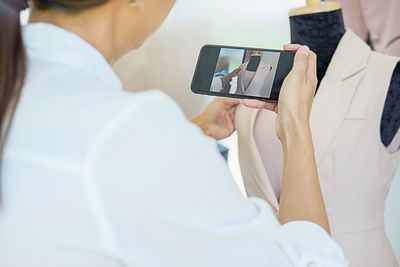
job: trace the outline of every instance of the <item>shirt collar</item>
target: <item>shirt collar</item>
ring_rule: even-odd
[[[115,89],[122,89],[122,85],[120,81],[109,64],[100,52],[90,44],[77,35],[64,29],[51,24],[43,23],[31,23],[23,27],[23,37],[26,50],[29,59],[38,59],[44,61],[59,63],[64,64],[84,72],[103,83]]]

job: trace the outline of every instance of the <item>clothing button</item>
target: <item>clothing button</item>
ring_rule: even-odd
[[[317,267],[317,264],[313,261],[312,261],[308,263],[307,266],[308,267]]]

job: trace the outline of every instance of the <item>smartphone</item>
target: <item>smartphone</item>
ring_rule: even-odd
[[[250,48],[209,45],[205,45],[201,49],[192,81],[191,88],[194,93],[199,94],[228,97],[256,99],[263,101],[274,102],[278,101],[281,86],[284,80],[291,70],[293,66],[294,58],[296,52],[290,51]]]

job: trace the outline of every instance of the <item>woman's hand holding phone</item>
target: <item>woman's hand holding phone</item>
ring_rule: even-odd
[[[277,134],[281,141],[284,154],[284,167],[282,187],[278,219],[283,224],[293,221],[302,220],[313,222],[319,225],[329,233],[330,231],[329,224],[319,182],[313,146],[309,124],[311,110],[317,85],[316,66],[316,56],[307,46],[293,45],[286,45],[284,50],[297,51],[292,69],[283,84],[280,93],[278,104],[262,102],[255,100],[242,100],[243,104],[251,108],[265,109],[277,112]],[[234,114],[239,101],[234,99],[216,98],[201,114],[192,121],[201,127],[204,133],[218,139],[230,136],[234,130]]]
[[[200,114],[190,121],[200,127],[204,134],[219,140],[226,138],[232,135],[235,130],[234,121],[235,116],[236,108],[240,103],[239,99],[217,97],[209,104],[206,107]]]
[[[256,100],[245,99],[241,101],[247,107],[274,111],[278,113],[277,126],[277,135],[282,141],[290,135],[289,132],[296,133],[296,127],[301,126],[308,127],[309,117],[317,83],[316,72],[316,55],[305,46],[292,44],[283,46],[286,51],[297,51],[293,68],[285,80],[282,86],[278,103],[264,102]],[[219,140],[228,137],[235,131],[234,122],[234,118],[237,106],[240,102],[238,99],[217,97],[197,116],[190,121],[199,126],[205,134]],[[229,75],[236,75],[240,69],[237,69]]]
[[[307,46],[303,46],[292,44],[283,46],[286,51],[297,51],[292,70],[286,78],[281,89],[278,103],[264,102],[256,100],[246,99],[242,100],[242,104],[250,108],[265,109],[278,113],[276,123],[277,135],[283,143],[291,134],[295,134],[299,130],[308,130],[311,109],[317,85],[316,66],[316,54],[310,50]]]
[[[278,112],[276,123],[277,134],[281,141],[284,154],[284,166],[282,187],[278,219],[283,224],[293,221],[303,220],[313,222],[319,225],[330,234],[330,229],[323,198],[319,182],[310,128],[309,125],[311,109],[317,85],[316,66],[316,55],[305,46],[293,45],[284,46],[286,50],[297,51],[292,70],[283,83],[280,93],[278,104],[265,103],[257,101],[245,100],[242,101],[246,106],[254,108],[262,108]]]

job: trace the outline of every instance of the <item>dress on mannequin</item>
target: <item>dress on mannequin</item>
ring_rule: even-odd
[[[345,33],[345,29],[341,10],[331,12],[303,15],[290,17],[292,43],[306,44],[314,51],[318,54],[318,61],[317,72],[318,80],[321,81],[325,75],[327,69],[337,46]],[[272,138],[265,138],[266,132],[270,132],[274,126],[275,114],[267,111],[259,111],[254,128],[255,139],[260,151],[262,160],[267,172],[271,173],[270,178],[276,195],[279,201],[282,178],[282,164],[274,164],[277,160],[283,163],[283,156],[275,151],[281,151],[278,149],[262,149],[268,144],[269,147],[279,148],[280,144],[279,140]],[[398,64],[394,70],[382,116],[380,132],[382,142],[390,153],[396,152],[400,147],[400,64]],[[265,127],[269,128],[267,131]]]
[[[242,80],[243,80],[243,85],[246,90],[249,86],[254,77],[257,70],[260,64],[261,58],[261,56],[252,56],[250,59],[250,61],[246,68],[245,72],[244,72]]]
[[[354,0],[350,1],[342,0],[337,0],[343,5],[343,14],[346,27],[351,28],[361,38],[369,42],[374,50],[386,54],[394,56],[400,56],[400,27],[397,26],[400,24],[400,17],[399,13],[400,5],[400,1],[396,0]],[[386,146],[389,153],[395,153],[400,147],[400,90],[396,89],[400,87],[400,67],[398,66],[394,72],[382,118],[381,133],[382,142]]]
[[[244,63],[239,67],[240,71],[238,75],[238,78],[236,94],[255,96],[262,95],[262,90],[269,74],[272,70],[272,66],[263,62],[261,58],[263,56],[252,56],[249,61]],[[265,92],[269,95],[271,92]]]
[[[317,107],[313,108],[314,118],[312,131],[315,142],[315,147],[322,188],[334,237],[345,248],[352,266],[398,266],[383,228],[383,216],[384,204],[395,170],[400,162],[399,144],[396,140],[400,138],[398,131],[400,123],[396,118],[399,113],[396,109],[400,102],[400,66],[398,59],[375,53],[349,30],[345,31],[341,10],[290,17],[292,42],[307,45],[318,54],[318,77],[321,82],[316,98]],[[275,114],[268,111],[250,111],[240,107],[235,118],[239,135],[239,154],[245,186],[249,196],[261,197],[267,200],[277,213],[279,209],[278,199],[280,194],[283,165],[283,158],[279,141],[276,137],[274,128]],[[334,76],[346,69],[348,74],[342,80]],[[376,221],[380,221],[374,225],[362,225],[364,221]],[[344,153],[339,155],[339,147],[348,146],[354,150],[343,148]],[[366,255],[368,251],[376,251],[375,255]],[[369,167],[372,171],[359,174]],[[372,80],[386,81],[386,83],[376,83]],[[353,65],[357,60],[361,64],[357,67]],[[376,226],[377,231],[372,234],[371,229]],[[372,64],[382,64],[379,69]],[[357,199],[353,199],[356,191],[358,192]],[[351,139],[355,131],[358,135]],[[376,170],[385,170],[384,174]]]
[[[380,141],[380,126],[381,116],[392,74],[399,58],[387,56],[374,52],[349,29],[342,38],[317,92],[311,114],[310,124],[314,145],[320,183],[330,223],[332,236],[342,247],[351,267],[373,267],[377,266],[398,267],[397,262],[385,233],[383,212],[386,198],[396,170],[400,162],[400,151],[390,155]],[[249,196],[263,198],[270,204],[276,215],[279,211],[278,199],[280,190],[273,187],[280,178],[283,166],[282,148],[279,146],[274,127],[275,118],[272,112],[247,109],[240,105],[236,114],[235,122],[239,139],[239,158],[245,187]],[[271,157],[273,161],[264,160],[265,155]],[[259,143],[257,137],[265,141]]]
[[[345,31],[342,13],[342,10],[336,10],[336,11],[295,16],[290,17],[291,33],[291,42],[306,45],[318,55],[318,66],[317,72],[318,80],[321,81],[324,76],[334,52]],[[383,144],[388,148],[392,142],[399,143],[394,138],[400,128],[400,62],[393,73],[391,82],[387,96],[385,107],[382,113],[381,128],[381,139]],[[395,148],[392,144],[390,151],[392,153],[400,149],[400,147]]]

